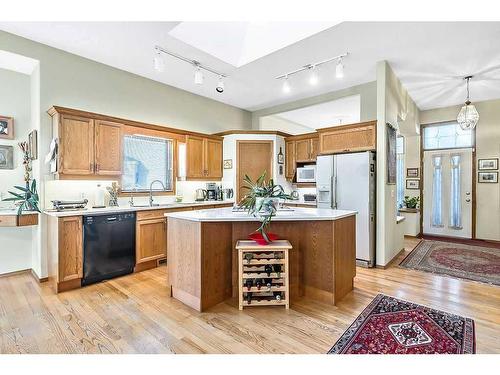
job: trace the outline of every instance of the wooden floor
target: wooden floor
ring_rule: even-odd
[[[397,264],[418,241],[406,239],[407,251],[387,270],[358,268],[354,290],[336,308],[307,300],[293,301],[290,311],[279,308],[254,308],[240,311],[230,302],[221,304],[204,313],[199,313],[170,298],[166,286],[166,266],[69,292],[54,295],[47,285],[39,286],[28,273],[0,278],[0,353],[326,353],[355,318],[378,292],[476,319],[477,353],[500,353],[500,288],[488,285],[399,268]]]

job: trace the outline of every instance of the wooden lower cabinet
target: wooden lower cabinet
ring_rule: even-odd
[[[165,217],[140,221],[137,221],[136,228],[136,262],[137,264],[164,258],[167,254],[167,235],[166,237],[167,229],[167,225]]]
[[[83,276],[83,239],[82,216],[72,216],[68,217],[48,217],[49,245],[49,278],[56,292],[60,292],[71,289],[77,288],[81,286],[81,279]]]

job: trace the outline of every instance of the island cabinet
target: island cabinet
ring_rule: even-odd
[[[319,136],[319,154],[332,154],[350,152],[355,152],[372,150],[376,150],[376,121],[372,121],[362,123],[326,128],[318,130]]]
[[[222,155],[223,145],[222,138],[219,137],[215,138],[204,137],[193,135],[186,135],[186,178],[194,180],[220,180],[222,177]]]
[[[81,279],[83,276],[83,243],[82,216],[56,217],[48,216],[48,261],[49,280],[56,293],[72,289],[81,287]]]
[[[67,113],[59,113],[55,108],[49,111],[53,119],[53,136],[58,139],[57,168],[57,174],[59,178],[82,178],[106,176],[121,176],[122,152],[122,124],[120,123]]]

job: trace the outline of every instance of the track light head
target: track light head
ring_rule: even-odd
[[[156,49],[156,53],[154,59],[154,69],[158,72],[163,72],[165,67],[165,63],[160,51]]]
[[[317,85],[319,81],[318,76],[316,70],[316,66],[312,66],[310,69],[311,73],[310,71],[309,83],[314,86]]]
[[[340,57],[336,65],[336,78],[343,78],[344,76],[344,66],[342,62],[342,57]]]
[[[288,81],[288,76],[285,76],[282,88],[283,92],[287,94],[290,93],[291,89],[290,85]]]
[[[194,79],[194,83],[198,85],[202,85],[204,79],[203,74],[200,67],[196,64],[195,63],[196,70],[195,68]]]
[[[223,93],[224,89],[224,83],[223,78],[224,77],[220,76],[219,77],[218,83],[216,87],[216,91],[219,93]]]

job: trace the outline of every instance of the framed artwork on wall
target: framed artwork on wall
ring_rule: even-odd
[[[232,169],[232,159],[225,159],[223,162],[223,168],[226,169]]]
[[[478,182],[481,183],[498,183],[498,172],[478,172]]]
[[[13,169],[13,146],[1,145],[0,146],[0,169]]]
[[[498,170],[498,165],[499,159],[497,158],[492,158],[490,159],[479,159],[478,162],[478,169],[481,170]]]
[[[1,116],[0,114],[0,139],[14,139],[14,119],[11,117],[5,116]]]
[[[407,179],[406,182],[406,189],[411,190],[419,190],[420,188],[420,180],[418,179]]]
[[[407,168],[406,177],[411,178],[419,178],[419,168]]]
[[[396,184],[397,157],[396,150],[396,144],[397,132],[396,128],[389,123],[386,124],[387,142],[387,148],[386,152],[387,164],[387,184],[392,185]]]

